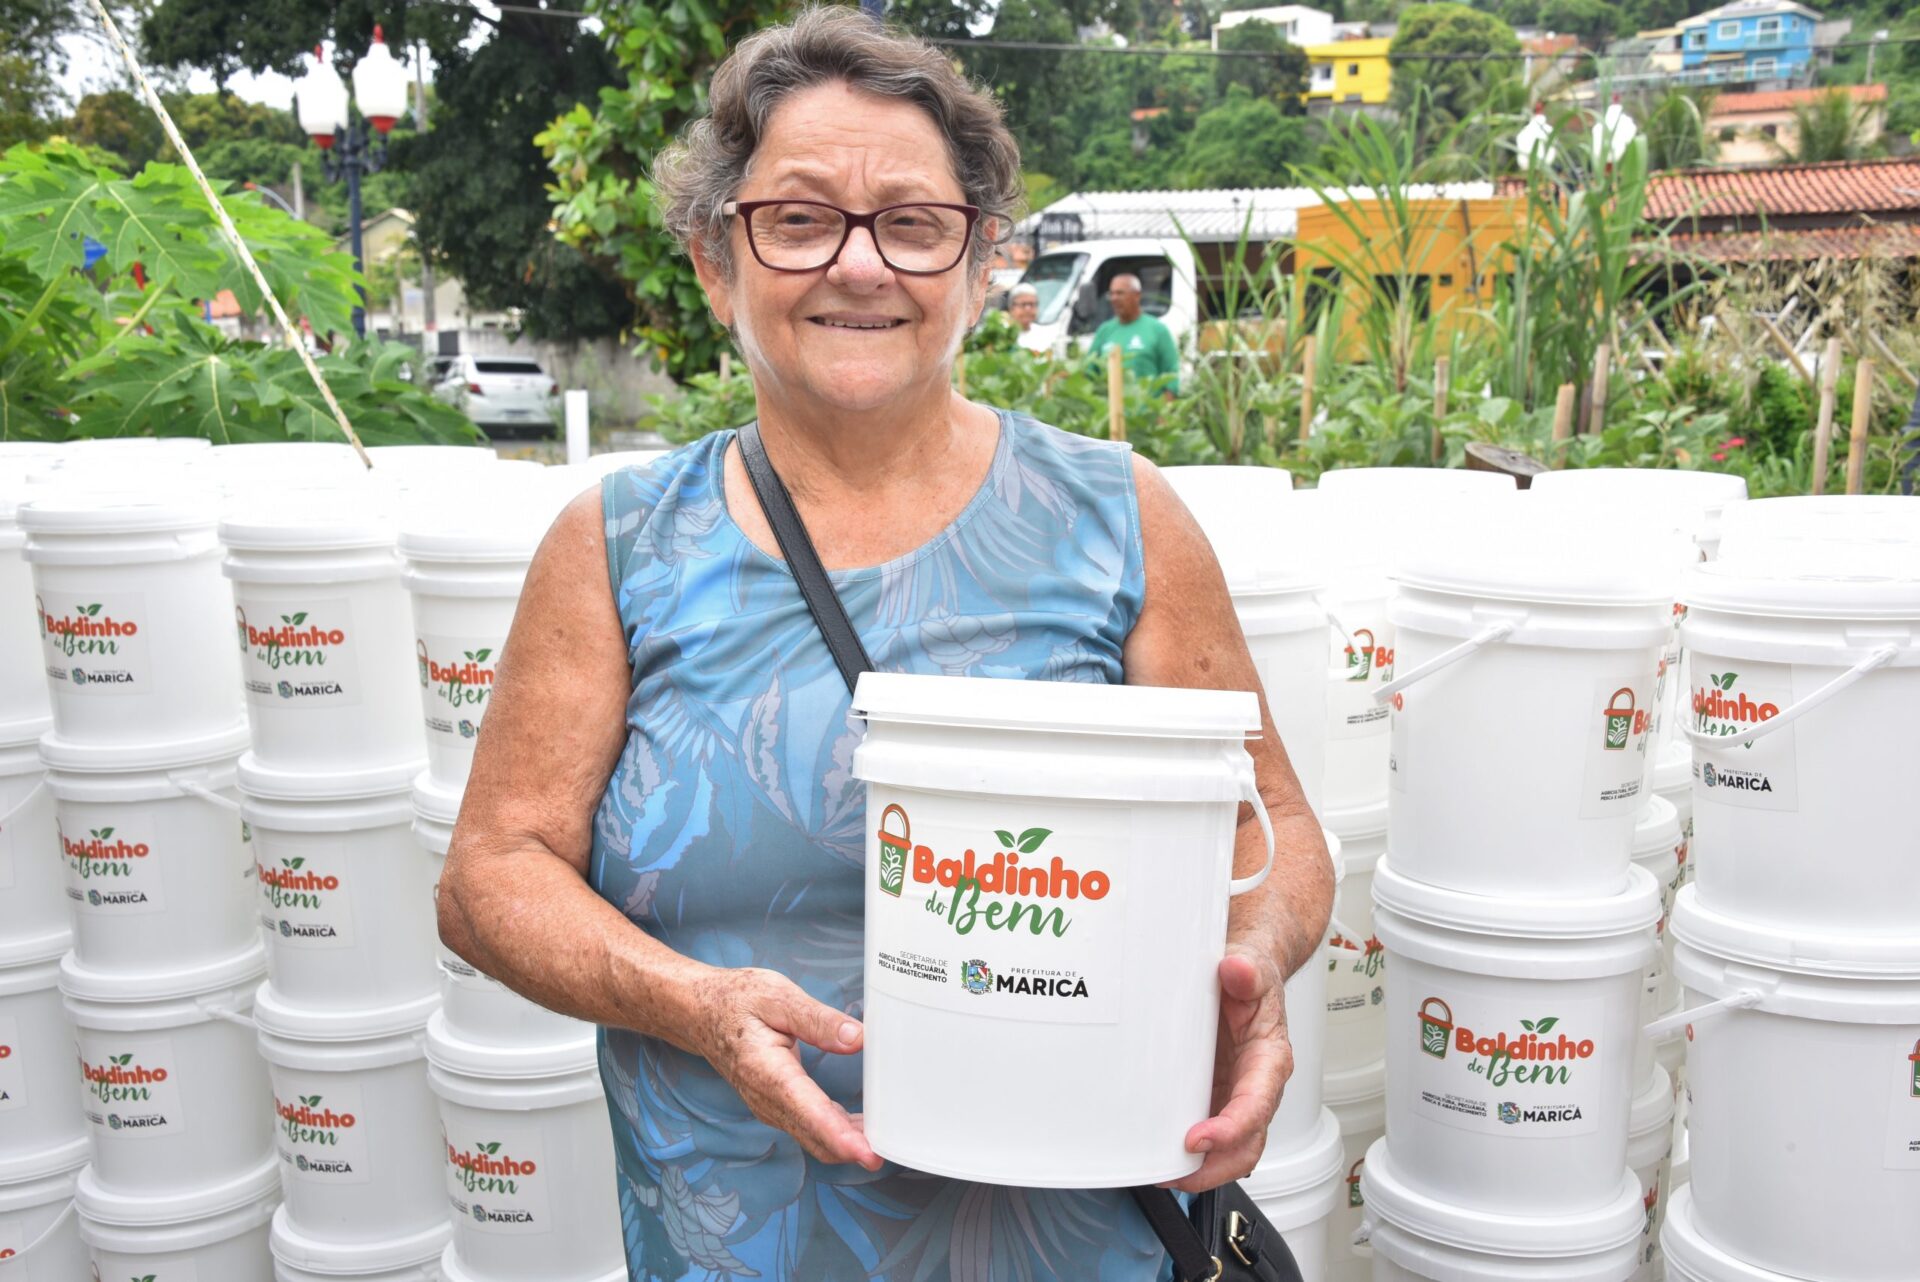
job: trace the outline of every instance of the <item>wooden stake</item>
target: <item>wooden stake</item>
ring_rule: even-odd
[[[1591,385],[1591,403],[1587,431],[1596,435],[1603,431],[1610,378],[1611,344],[1603,342],[1597,346],[1595,353],[1594,373]]]
[[[1123,355],[1118,345],[1108,348],[1107,357],[1107,375],[1110,439],[1117,441],[1127,440],[1124,416],[1124,384]]]
[[[1829,462],[1830,445],[1837,393],[1837,382],[1841,357],[1841,340],[1837,337],[1829,339],[1819,370],[1819,399],[1813,446],[1813,473],[1810,492],[1816,496],[1824,493]]]
[[[1442,355],[1436,359],[1435,368],[1434,426],[1432,434],[1431,455],[1433,463],[1437,465],[1442,461],[1444,454],[1443,443],[1440,426],[1448,411],[1450,384],[1450,356]]]
[[[1317,336],[1308,334],[1303,343],[1303,384],[1300,417],[1299,440],[1306,443],[1310,435],[1314,409],[1314,391],[1317,369]]]
[[[1876,331],[1866,330],[1868,339],[1893,370],[1917,390],[1920,390],[1920,378],[1893,353]]]
[[[1856,364],[1856,380],[1847,465],[1846,494],[1859,495],[1863,488],[1868,433],[1871,419],[1873,384],[1875,365],[1871,359],[1863,359]]]
[[[722,381],[730,380],[732,370],[732,360],[731,353],[723,350],[719,355],[718,368],[719,376]]]
[[[1756,312],[1755,317],[1773,342],[1777,345],[1801,377],[1810,383],[1814,381],[1814,376],[1807,368],[1799,354],[1785,336],[1771,320]]]
[[[1558,389],[1553,425],[1550,466],[1556,469],[1565,466],[1566,446],[1570,441],[1577,394],[1576,384],[1564,383]]]

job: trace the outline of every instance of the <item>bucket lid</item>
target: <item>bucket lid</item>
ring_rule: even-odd
[[[1382,835],[1387,832],[1389,804],[1383,795],[1378,802],[1349,809],[1332,809],[1325,812],[1323,818],[1326,827],[1348,841]]]
[[[0,722],[0,751],[27,746],[37,747],[39,739],[51,728],[52,723],[50,715],[12,722]],[[35,767],[39,764],[36,754]]]
[[[1257,696],[1249,692],[868,672],[861,674],[851,706],[868,721],[1153,737],[1238,739],[1261,730]]]
[[[490,465],[498,462],[498,455],[490,446],[398,445],[369,447],[367,451],[376,468],[413,469],[425,467]]]
[[[260,984],[254,995],[253,1019],[262,1033],[295,1041],[340,1042],[375,1039],[423,1029],[439,1004],[437,991],[390,1006],[330,1010],[303,1006],[283,999],[268,982]]]
[[[1815,572],[1803,563],[1773,567],[1742,560],[1703,563],[1687,572],[1681,593],[1690,608],[1705,608],[1729,613],[1773,617],[1851,619],[1920,619],[1920,541],[1889,547],[1873,556],[1863,544],[1835,545],[1836,559],[1827,572]]]
[[[1680,841],[1680,827],[1677,808],[1666,798],[1653,794],[1648,797],[1645,804],[1635,817],[1632,850],[1634,860],[1660,854],[1671,854]]]
[[[1644,1087],[1634,1096],[1630,1107],[1628,1133],[1630,1137],[1652,1134],[1670,1127],[1676,1106],[1672,1079],[1664,1068],[1655,1062]]]
[[[1402,585],[1474,597],[1560,604],[1640,606],[1671,603],[1675,587],[1673,537],[1519,497],[1475,503],[1469,519],[1454,521],[1401,541],[1389,575]]]
[[[41,1179],[86,1165],[91,1155],[90,1140],[83,1134],[77,1138],[50,1148],[14,1153],[0,1152],[0,1193],[4,1193],[4,1187]]]
[[[1345,1164],[1340,1126],[1334,1114],[1323,1106],[1309,1136],[1296,1144],[1280,1147],[1269,1144],[1254,1171],[1242,1181],[1245,1192],[1257,1199],[1285,1197],[1324,1186],[1329,1194],[1337,1196],[1337,1188],[1333,1183]]]
[[[1558,503],[1570,503],[1605,509],[1619,517],[1639,523],[1658,522],[1696,538],[1713,530],[1726,506],[1746,501],[1747,487],[1744,478],[1733,474],[1669,468],[1569,468],[1540,474],[1529,485],[1530,493]]]
[[[66,920],[62,920],[54,928],[40,935],[0,941],[0,970],[42,964],[59,959],[71,946],[71,932]]]
[[[637,450],[617,451],[590,456],[582,466],[582,471],[593,477],[601,477],[628,467],[646,467],[672,451],[664,449],[658,450]]]
[[[418,816],[428,821],[450,826],[456,821],[463,796],[463,790],[450,788],[432,775],[430,770],[423,770],[416,776],[413,786],[413,805]]]
[[[175,1225],[219,1214],[271,1197],[279,1198],[278,1158],[270,1155],[266,1160],[241,1174],[214,1185],[178,1193],[157,1194],[127,1191],[102,1185],[92,1165],[81,1173],[75,1195],[77,1210],[88,1220],[115,1227],[137,1228]]]
[[[1471,1210],[1433,1197],[1404,1180],[1398,1172],[1385,1138],[1369,1147],[1362,1172],[1362,1190],[1367,1213],[1419,1237],[1443,1245],[1501,1256],[1540,1259],[1576,1257],[1616,1249],[1637,1239],[1646,1223],[1641,1190],[1634,1175],[1623,1168],[1614,1199],[1587,1213],[1556,1216],[1526,1216]]]
[[[1322,1080],[1323,1100],[1325,1104],[1338,1110],[1377,1100],[1384,1101],[1386,1069],[1384,1057],[1371,1063],[1347,1070],[1325,1072]]]
[[[1643,867],[1629,866],[1625,889],[1611,896],[1562,899],[1499,897],[1463,893],[1418,882],[1397,872],[1387,855],[1376,864],[1373,891],[1376,905],[1427,924],[1482,934],[1530,939],[1588,939],[1630,934],[1651,927],[1660,919],[1659,883]]]
[[[503,466],[484,470],[464,481],[457,491],[410,503],[400,526],[398,547],[403,558],[453,562],[530,560],[563,507],[587,487],[585,480],[577,487],[566,473],[524,476],[517,467]]]
[[[1320,492],[1383,501],[1417,501],[1444,496],[1474,498],[1516,492],[1516,481],[1506,474],[1433,467],[1359,467],[1333,469],[1320,474],[1315,486]]]
[[[1669,926],[1674,938],[1714,957],[1808,975],[1912,981],[1920,978],[1920,931],[1904,936],[1874,936],[1857,933],[1829,934],[1796,931],[1717,912],[1702,902],[1697,883],[1684,886],[1676,897]]]
[[[320,1241],[306,1236],[293,1227],[284,1204],[274,1212],[269,1240],[271,1253],[277,1261],[309,1272],[347,1277],[363,1277],[436,1262],[451,1237],[451,1222],[444,1219],[412,1234],[402,1237],[350,1243]]]
[[[215,491],[187,474],[169,475],[146,490],[132,489],[132,478],[119,473],[110,479],[90,476],[84,471],[54,473],[18,510],[16,520],[30,534],[126,534],[213,529],[218,507]]]
[[[47,768],[77,773],[96,772],[132,772],[173,768],[231,760],[247,748],[250,736],[248,726],[244,723],[195,737],[157,742],[102,745],[62,739],[55,730],[47,732],[39,740],[40,758]]]
[[[222,959],[179,970],[101,971],[82,966],[72,953],[61,959],[59,988],[69,998],[106,1003],[127,1003],[161,1001],[193,997],[237,987],[250,987],[265,976],[267,959],[264,941],[256,937],[246,949]]]
[[[1697,1226],[1691,1184],[1681,1183],[1668,1198],[1660,1242],[1671,1282],[1795,1282],[1787,1276],[1737,1258],[1709,1242]]]
[[[228,548],[253,551],[307,551],[367,549],[393,546],[397,533],[394,521],[377,497],[357,496],[353,498],[331,490],[303,492],[296,497],[278,493],[234,512],[219,522],[219,538]]]
[[[572,1041],[507,1047],[484,1045],[461,1038],[450,1031],[443,1012],[436,1011],[428,1021],[427,1059],[431,1065],[446,1071],[483,1079],[528,1079],[562,1077],[597,1068],[597,1040],[593,1032]]]
[[[1282,469],[1257,466],[1216,465],[1168,467],[1159,473],[1187,507],[1207,538],[1233,596],[1313,589],[1325,580],[1317,552],[1319,542],[1304,515],[1293,511],[1291,474]]]
[[[238,785],[244,797],[269,800],[306,801],[361,799],[409,792],[424,763],[419,760],[369,768],[329,771],[277,769],[261,763],[252,751],[240,757],[236,772]]]

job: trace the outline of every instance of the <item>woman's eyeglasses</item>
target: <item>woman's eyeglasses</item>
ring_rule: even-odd
[[[799,273],[822,269],[836,261],[855,227],[867,229],[887,267],[908,275],[937,275],[953,269],[965,255],[982,212],[978,207],[964,204],[925,203],[894,205],[860,215],[823,202],[799,200],[729,202],[721,208],[724,215],[744,219],[748,244],[756,260],[769,270]]]

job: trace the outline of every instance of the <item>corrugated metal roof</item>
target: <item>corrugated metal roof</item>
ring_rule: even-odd
[[[1109,239],[1119,237],[1187,237],[1200,242],[1234,241],[1246,225],[1251,239],[1263,241],[1292,237],[1297,231],[1299,209],[1320,205],[1320,196],[1309,187],[1075,193],[1027,217],[1016,226],[1015,235],[1030,235],[1043,228],[1048,236],[1070,235],[1077,239]],[[1411,199],[1485,199],[1494,195],[1491,183],[1462,183],[1439,186],[1421,184],[1408,192]],[[1331,193],[1340,199],[1368,199],[1373,194],[1366,188]],[[1078,231],[1067,232],[1060,227],[1069,217],[1078,219]]]

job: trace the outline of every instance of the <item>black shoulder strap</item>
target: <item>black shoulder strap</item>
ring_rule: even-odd
[[[1180,1282],[1203,1282],[1216,1276],[1214,1259],[1175,1195],[1167,1190],[1151,1186],[1141,1186],[1128,1189],[1137,1206],[1168,1253],[1174,1267],[1174,1277]],[[1211,1200],[1212,1194],[1200,1194],[1198,1198]]]
[[[874,667],[838,596],[788,492],[767,458],[756,420],[739,429],[737,434],[745,469],[784,558],[850,692],[854,689],[859,674]]]

